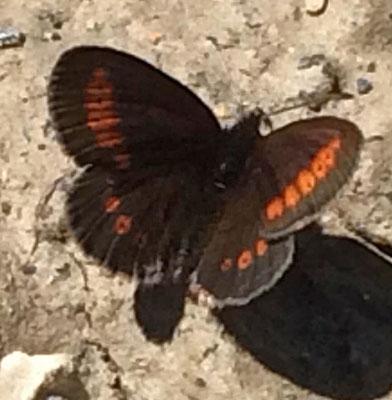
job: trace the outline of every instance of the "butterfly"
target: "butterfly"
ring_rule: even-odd
[[[83,46],[70,49],[62,54],[53,69],[48,86],[48,107],[58,140],[64,149],[83,170],[68,195],[66,209],[71,230],[84,251],[112,270],[136,276],[138,284],[135,294],[135,315],[147,338],[159,342],[169,340],[183,312],[185,295],[190,282],[195,282],[212,295],[217,307],[245,304],[274,285],[291,263],[294,251],[294,233],[315,219],[323,206],[333,198],[355,169],[363,140],[361,130],[352,122],[334,117],[321,117],[293,122],[265,136],[258,134],[262,115],[257,110],[245,116],[229,128],[221,127],[213,113],[194,93],[177,81],[139,58],[111,48]]]

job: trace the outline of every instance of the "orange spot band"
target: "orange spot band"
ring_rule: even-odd
[[[97,146],[101,148],[112,149],[117,147],[116,151],[110,153],[119,169],[125,169],[129,167],[130,163],[130,157],[127,153],[127,149],[122,147],[123,138],[121,133],[118,129],[121,119],[115,109],[114,89],[114,85],[109,81],[107,71],[103,68],[99,67],[94,70],[90,81],[86,86],[85,91],[84,107],[86,111],[86,124],[89,129],[94,132]]]
[[[296,207],[303,197],[308,196],[315,188],[319,181],[326,178],[330,170],[336,167],[336,154],[342,145],[340,137],[333,137],[328,143],[319,149],[307,167],[302,169],[297,175],[293,182],[284,187],[282,194],[274,197],[267,203],[264,209],[264,216],[267,220],[271,221],[281,217],[287,209],[292,209]]]

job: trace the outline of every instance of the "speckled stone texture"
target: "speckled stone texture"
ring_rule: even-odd
[[[324,212],[322,222],[329,232],[340,234],[360,231],[385,243],[392,242],[392,99],[392,35],[391,4],[382,0],[330,0],[326,10],[321,16],[311,16],[305,11],[316,2],[261,0],[90,0],[0,0],[0,26],[12,26],[27,35],[24,47],[0,49],[0,357],[17,350],[32,354],[68,353],[71,357],[84,391],[93,400],[197,400],[255,399],[260,400],[319,399],[321,394],[339,397],[339,387],[315,384],[316,377],[289,373],[289,369],[296,366],[285,327],[286,310],[276,298],[269,298],[262,307],[266,316],[274,312],[268,324],[268,334],[277,336],[267,357],[254,357],[240,347],[205,306],[187,302],[186,312],[171,343],[160,347],[146,341],[135,322],[133,312],[133,283],[124,276],[114,276],[83,255],[67,229],[63,210],[65,196],[75,174],[75,166],[60,150],[48,121],[45,86],[53,64],[64,49],[81,44],[109,45],[138,55],[187,84],[215,111],[223,123],[230,121],[241,109],[259,106],[269,112],[322,93],[329,93],[333,79],[338,80],[340,91],[354,95],[352,99],[326,102],[318,113],[306,107],[272,116],[275,127],[294,119],[329,114],[354,120],[364,132],[365,146],[357,173],[342,194]],[[382,378],[377,388],[378,371],[389,366],[389,360],[380,358],[381,367],[355,353],[344,351],[339,354],[341,363],[326,365],[336,372],[348,359],[369,362],[370,376],[359,375],[341,398],[370,398],[387,394],[392,383]],[[334,295],[333,307],[337,311],[341,300],[349,308],[356,304],[362,319],[357,328],[366,327],[374,310],[377,321],[390,321],[383,313],[391,314],[391,294],[385,289],[373,309],[359,306],[354,297],[366,294],[367,277],[359,291],[357,275],[350,286],[354,288],[348,300]],[[389,357],[391,349],[383,347],[392,337],[388,328],[377,330],[377,324],[372,326],[372,334],[355,343],[375,340],[380,346],[377,353]],[[330,310],[329,293],[338,293],[339,274],[332,275],[331,292],[323,291],[327,305],[313,310]],[[356,379],[369,379],[376,388],[355,396]],[[298,292],[283,280],[276,287],[284,300]],[[366,79],[373,88],[365,93],[358,93],[358,79]],[[387,264],[383,264],[382,275],[392,283]],[[350,336],[331,328],[342,340],[351,341]],[[323,278],[319,276],[314,294],[323,287]],[[314,336],[313,346],[324,346]],[[341,321],[324,315],[323,321]],[[300,320],[304,330],[307,321]],[[298,307],[306,306],[298,299]]]

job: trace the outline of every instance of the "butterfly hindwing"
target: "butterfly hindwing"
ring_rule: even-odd
[[[214,304],[219,308],[231,305],[238,306],[246,304],[254,298],[271,288],[284,273],[291,263],[294,252],[294,241],[292,236],[278,241],[268,242],[260,238],[255,240],[256,235],[248,240],[254,245],[250,247],[240,246],[231,247],[227,246],[220,254],[225,257],[213,257],[216,253],[211,247],[206,251],[203,259],[198,268],[197,281],[210,293],[214,296]]]
[[[291,262],[294,251],[293,239],[289,237],[278,241],[268,242],[260,235],[262,226],[259,216],[259,196],[257,192],[257,175],[247,175],[242,183],[242,178],[231,188],[227,189],[224,195],[223,210],[217,217],[216,223],[212,225],[210,235],[197,269],[197,282],[214,296],[216,305],[220,307],[231,305],[243,305],[271,287],[280,278]]]
[[[70,225],[77,240],[86,253],[96,258],[111,270],[137,276],[137,285],[134,308],[136,318],[147,338],[159,343],[170,340],[177,324],[183,313],[185,292],[187,288],[189,275],[196,264],[198,243],[197,236],[201,223],[198,216],[207,214],[203,208],[204,200],[199,197],[202,192],[199,177],[193,170],[178,169],[170,173],[161,169],[157,172],[148,174],[126,172],[114,174],[99,167],[90,167],[78,177],[67,200],[67,212]]]
[[[133,266],[155,265],[158,259],[165,260],[175,256],[174,252],[179,249],[182,236],[187,237],[185,226],[190,223],[189,217],[190,202],[197,202],[198,192],[196,178],[192,171],[180,170],[172,174],[150,175],[142,178],[140,174],[134,173],[113,174],[98,167],[91,167],[81,174],[68,198],[67,211],[71,227],[78,241],[86,252],[101,261],[110,268],[132,274]]]
[[[220,127],[212,112],[188,89],[180,83],[137,57],[113,49],[87,46],[73,48],[62,54],[52,72],[49,85],[49,110],[60,141],[68,153],[72,155],[79,165],[89,164],[113,167],[123,170],[139,166],[172,162],[197,160],[199,164],[210,161],[209,157],[214,149],[220,136]]]

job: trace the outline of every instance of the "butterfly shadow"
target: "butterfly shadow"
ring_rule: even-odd
[[[322,234],[319,228],[314,226],[297,235],[297,249],[294,263],[278,284],[273,289],[243,307],[228,307],[214,313],[242,347],[248,351],[260,362],[275,372],[316,393],[336,399],[354,400],[371,399],[386,394],[392,385],[392,265],[354,240]]]

